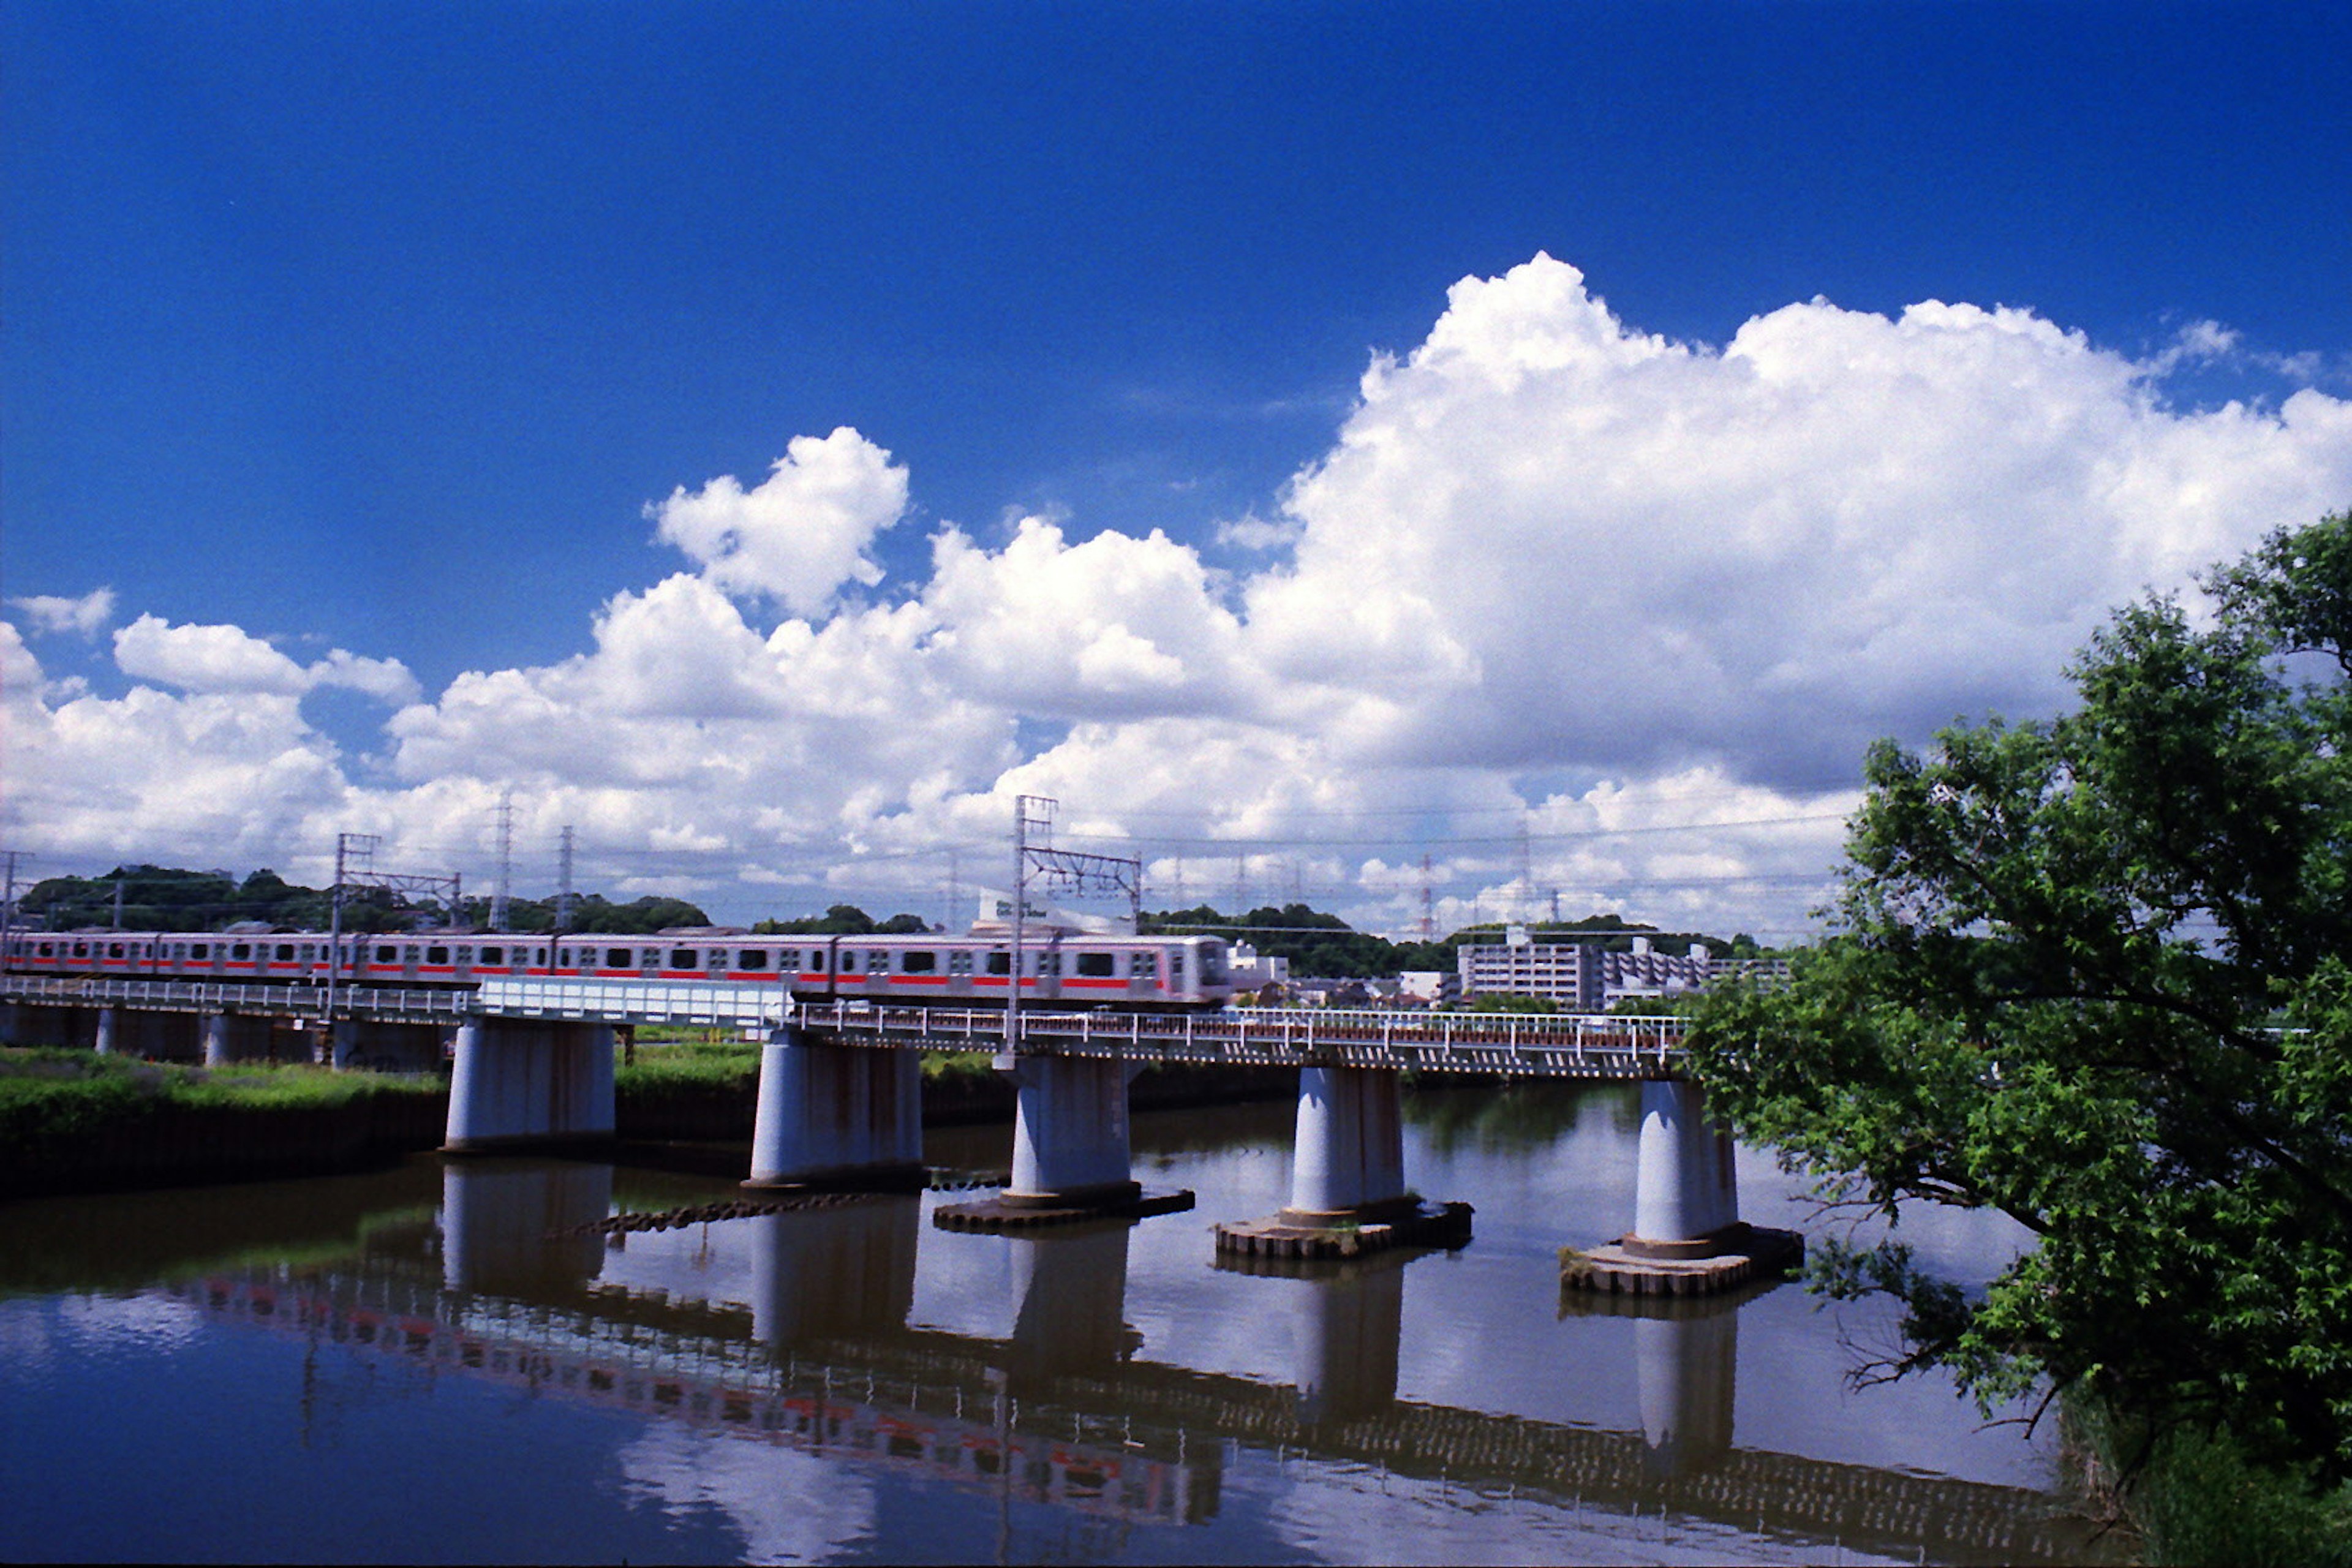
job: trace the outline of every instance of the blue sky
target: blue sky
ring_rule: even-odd
[[[1204,748],[1318,741],[1255,812],[1167,783],[1165,799],[1065,799],[1111,840],[1241,840],[1265,858],[1284,835],[1359,839],[1291,878],[1376,920],[1419,905],[1364,868],[1418,857],[1400,820],[1462,865],[1448,887],[1488,913],[1517,867],[1471,844],[1523,809],[1543,847],[1599,828],[1593,789],[1647,790],[1697,767],[1739,810],[1804,818],[1853,776],[1854,736],[2059,700],[2050,683],[1957,657],[1820,726],[1815,755],[1780,737],[1622,746],[1565,731],[1509,744],[1495,717],[1453,758],[1435,719],[1466,691],[1514,693],[1507,653],[1461,630],[1454,689],[1412,739],[1349,750],[1393,716],[1265,698],[1330,681],[1279,627],[1275,598],[1381,545],[1337,531],[1389,503],[1359,489],[1300,510],[1293,480],[1345,449],[1376,354],[1412,364],[1459,283],[1554,258],[1598,300],[1625,332],[1719,353],[1752,321],[1822,298],[1846,326],[1930,300],[2024,311],[2129,381],[2092,447],[2020,459],[2021,495],[2166,439],[2219,462],[2189,421],[2238,400],[2281,441],[2298,391],[2325,416],[2352,388],[2352,19],[2336,7],[2103,5],[69,5],[0,0],[1,595],[20,602],[113,593],[104,616],[16,609],[37,672],[17,677],[0,834],[61,868],[128,856],[237,864],[315,858],[329,821],[380,826],[424,858],[479,854],[480,792],[515,787],[541,860],[551,823],[593,815],[576,768],[552,752],[478,763],[386,725],[418,704],[447,740],[452,682],[592,660],[608,605],[709,563],[658,540],[653,508],[726,475],[753,489],[795,439],[850,427],[904,473],[902,511],[851,528],[869,568],[795,609],[752,573],[722,591],[757,638],[798,617],[821,634],[946,595],[932,541],[950,523],[1004,575],[1024,516],[1053,522],[1096,658],[1024,693],[962,670],[935,696],[974,706],[935,739],[941,776],[812,740],[767,759],[746,787],[793,799],[821,766],[839,796],[782,828],[644,777],[604,781],[604,876],[685,889],[746,914],[860,887],[912,892],[1018,788],[1123,790],[1110,752],[1180,720]],[[64,773],[112,766],[86,731],[174,726],[200,763],[208,743],[187,702],[239,694],[296,700],[275,742],[230,768],[282,804],[141,824],[58,799]],[[2128,484],[2156,545],[2139,578],[2084,575],[2027,642],[2055,658],[2107,604],[2200,560],[2351,498],[2333,416],[2301,422],[2296,470],[2193,528]],[[1139,703],[1137,683],[1185,690],[1203,650],[1135,632],[1185,671],[1097,679],[1138,624],[1075,546],[1158,531],[1255,651],[1210,696]],[[1656,501],[1614,517],[1575,503],[1581,458],[1549,476],[1566,508],[1550,555],[1482,557],[1475,519],[1479,478],[1597,426],[1538,399],[1524,447],[1475,451],[1435,413],[1429,527],[1445,573],[1516,574],[1656,526]],[[401,666],[415,683],[195,671],[168,627],[236,628],[308,668],[334,650]],[[1751,897],[1756,921],[1783,925],[1835,827],[1775,859]],[[1809,514],[1802,484],[1727,478],[1759,518],[1903,509],[1876,490]],[[1793,633],[1692,668],[1716,682],[1808,666]],[[1697,534],[1658,545],[1690,569],[1641,577],[1647,594],[1718,594]],[[606,686],[573,714],[578,730],[693,698]],[[1566,858],[1536,879],[1613,906],[1639,890]],[[1435,602],[1433,625],[1516,624],[1510,605]],[[1685,883],[1682,913],[1736,919],[1741,897]],[[1661,426],[1742,421],[1692,388]],[[1103,725],[1090,764],[1021,771]],[[2153,462],[2182,496],[2210,485],[2179,452]],[[1959,496],[1953,511],[1991,530],[2002,498]],[[118,636],[155,616],[143,662]],[[1527,670],[1531,692],[1591,666]],[[698,717],[751,721],[749,697]]]

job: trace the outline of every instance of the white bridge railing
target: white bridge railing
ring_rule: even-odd
[[[793,1015],[795,1004],[789,986],[724,983],[529,979],[487,980],[479,985],[480,1012],[501,1017],[713,1027],[778,1027]]]
[[[1023,1013],[1017,1053],[1158,1061],[1276,1066],[1339,1066],[1543,1077],[1639,1079],[1679,1073],[1685,1025],[1680,1019],[1555,1015],[1445,1014],[1294,1009],[1234,1009],[1182,1015],[1040,1009]],[[1001,1010],[797,1002],[786,985],[509,978],[484,982],[478,990],[339,986],[333,995],[333,1016],[390,1022],[455,1023],[472,1016],[772,1030],[788,1024],[848,1045],[939,1051],[1005,1050],[1004,1015]],[[15,975],[0,979],[0,998],[39,1005],[240,1013],[324,1019],[330,1002],[325,987]]]
[[[324,1019],[329,1008],[329,991],[323,986],[154,980],[9,975],[0,978],[0,1000],[51,1005],[87,1006],[204,1013],[220,1012]],[[482,1012],[474,994],[466,990],[338,986],[331,994],[334,1016],[389,1022],[453,1023]]]
[[[1153,1061],[1381,1068],[1527,1076],[1638,1079],[1676,1075],[1681,1067],[1684,1023],[1676,1018],[1624,1018],[1567,1015],[1449,1014],[1230,1008],[1219,1012],[1175,1015],[1040,1011],[1023,1013],[1019,1052]],[[852,1002],[799,1006],[793,1020],[801,1027],[850,1043],[939,1050],[1003,1050],[1004,1016],[1002,1011],[875,1006]]]

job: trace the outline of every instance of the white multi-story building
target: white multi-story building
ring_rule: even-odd
[[[1460,995],[1513,994],[1544,998],[1570,1012],[1600,1012],[1626,998],[1671,996],[1703,988],[1719,975],[1755,969],[1754,963],[1712,959],[1705,943],[1692,943],[1683,955],[1657,952],[1647,937],[1634,937],[1630,952],[1606,951],[1593,944],[1533,942],[1525,927],[1509,927],[1505,944],[1465,945],[1456,950]],[[1770,969],[1785,973],[1785,965],[1774,963]]]

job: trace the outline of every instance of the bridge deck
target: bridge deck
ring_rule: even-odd
[[[1633,1079],[1677,1076],[1682,1067],[1682,1020],[1580,1016],[1228,1008],[1213,1013],[1150,1014],[1059,1009],[1042,1005],[1024,1010],[1014,1052],[1135,1061],[1285,1067],[1318,1066],[1553,1078]],[[392,1022],[457,1023],[469,1016],[772,1030],[789,1023],[827,1041],[869,1047],[957,1052],[1007,1049],[1003,1010],[800,1002],[784,985],[531,979],[488,981],[476,991],[366,987],[324,987],[131,980],[8,976],[0,982],[0,999],[50,1005],[256,1014],[313,1019],[344,1017]]]

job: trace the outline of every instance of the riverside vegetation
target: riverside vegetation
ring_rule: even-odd
[[[1897,1202],[1999,1208],[2032,1231],[2039,1244],[1976,1295],[1919,1268],[1899,1234],[1875,1247],[1815,1247],[1812,1281],[1833,1295],[1887,1294],[1906,1309],[1904,1347],[1880,1373],[1945,1367],[1987,1405],[2037,1390],[2065,1404],[2155,1552],[2168,1561],[2352,1561],[2352,514],[2273,535],[2251,555],[2204,578],[2210,617],[2159,598],[2120,610],[2071,667],[2078,708],[2053,722],[1947,729],[1924,756],[1884,742],[1870,752],[1830,939],[1800,958],[1786,989],[1713,994],[1695,1016],[1693,1059],[1717,1111],[1742,1135],[1824,1179],[1827,1198],[1894,1216]]]

